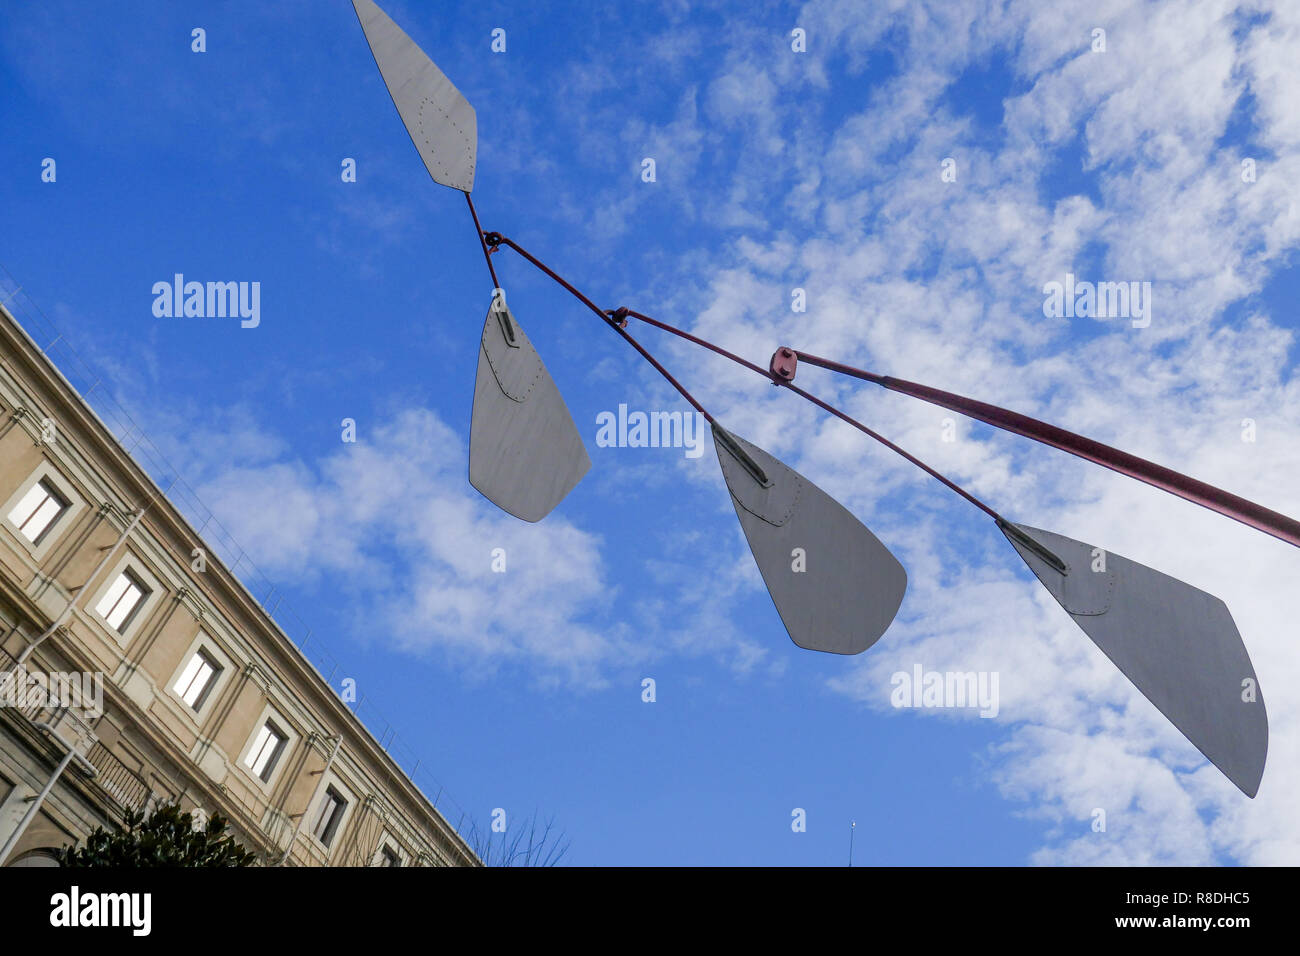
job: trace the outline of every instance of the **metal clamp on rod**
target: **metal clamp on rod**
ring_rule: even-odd
[[[720,440],[724,447],[745,469],[750,475],[761,487],[768,488],[772,487],[774,483],[766,474],[759,464],[745,451],[728,431],[715,423],[714,430],[715,437]]]
[[[514,348],[520,347],[510,315],[502,295],[494,296],[492,307],[493,311],[496,316],[507,346]]]
[[[1025,533],[1013,524],[1000,517],[997,520],[997,525],[1006,535],[1022,545],[1049,564],[1055,570],[1063,576],[1068,574],[1070,568],[1059,556]]]
[[[769,365],[769,370],[773,378],[785,382],[792,382],[796,376],[798,361],[797,353],[793,349],[786,347],[780,347],[774,352]]]

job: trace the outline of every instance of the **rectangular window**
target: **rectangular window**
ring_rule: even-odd
[[[209,656],[198,650],[194,655],[181,674],[173,689],[191,708],[197,711],[202,707],[216,681],[221,669]]]
[[[380,864],[384,867],[401,867],[400,858],[395,850],[392,849],[389,845],[385,844],[381,850],[381,859]]]
[[[343,815],[347,802],[333,786],[328,786],[326,791],[319,814],[313,829],[315,835],[327,848],[331,844]]]
[[[249,769],[264,782],[269,780],[286,744],[287,736],[268,720],[260,731],[244,762]]]
[[[96,611],[108,624],[119,632],[123,633],[150,592],[134,575],[124,570],[105,593],[96,607]]]
[[[47,481],[43,479],[33,486],[20,500],[8,515],[8,519],[30,543],[36,544],[40,541],[69,507],[69,502]]]

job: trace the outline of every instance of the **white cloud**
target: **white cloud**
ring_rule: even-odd
[[[324,579],[353,592],[358,608],[355,624],[391,635],[392,642],[412,652],[441,649],[472,670],[519,660],[534,666],[543,679],[600,685],[608,665],[631,662],[644,653],[619,637],[619,630],[599,627],[589,619],[607,592],[599,539],[555,515],[542,525],[528,526],[497,511],[464,482],[466,450],[460,437],[432,411],[412,408],[316,463],[278,460],[226,468],[199,488],[199,493],[264,572],[273,578]],[[504,550],[507,573],[492,571],[493,549]]]
[[[1258,310],[1226,323],[1223,312],[1285,266],[1300,237],[1294,183],[1300,179],[1300,135],[1293,114],[1300,17],[1283,10],[1247,31],[1230,4],[1013,4],[1004,15],[975,2],[961,8],[827,2],[807,4],[799,18],[819,56],[857,56],[888,34],[901,72],[825,136],[826,154],[817,171],[790,175],[792,164],[778,159],[747,189],[749,225],[721,258],[683,287],[677,312],[699,316],[692,330],[752,358],[754,342],[790,345],[1017,408],[1182,470],[1286,513],[1300,514],[1300,394],[1287,357],[1294,335]],[[1205,864],[1225,856],[1256,863],[1300,862],[1300,822],[1287,804],[1300,775],[1300,717],[1288,691],[1300,677],[1289,635],[1296,614],[1293,548],[1144,486],[1009,436],[985,437],[957,417],[959,442],[940,441],[942,412],[809,370],[800,379],[969,486],[1015,520],[1061,531],[1165,571],[1226,599],[1260,675],[1271,723],[1270,757],[1260,795],[1250,802],[1194,751],[1033,581],[990,522],[984,539],[952,524],[941,494],[843,425],[824,425],[785,396],[755,397],[739,378],[718,377],[714,412],[839,495],[903,556],[913,584],[898,623],[833,689],[885,712],[892,673],[920,661],[928,669],[999,671],[1006,743],[990,755],[989,776],[1002,793],[1051,825],[1036,862]],[[1077,268],[1089,243],[1105,247],[1099,279],[1153,281],[1155,321],[1142,331],[1118,319],[1074,337],[1070,321],[1043,318],[1041,285]],[[991,153],[944,97],[948,85],[966,66],[1013,50],[1009,66],[1024,90],[1005,101],[1004,142]],[[1052,184],[1040,182],[1056,150],[1078,139],[1101,196],[1047,200]],[[1249,82],[1261,146],[1259,182],[1242,183],[1237,152],[1219,145]],[[764,226],[763,205],[774,189],[787,189],[793,219]],[[711,103],[724,118],[744,108],[731,80],[720,77]],[[750,124],[730,151],[764,150],[765,124]],[[960,156],[958,184],[940,182],[939,158]],[[809,313],[789,312],[789,288],[806,287]],[[776,99],[776,127],[794,126],[794,106]],[[910,496],[905,515],[880,501],[898,488]],[[1088,50],[1093,25],[1107,28],[1107,52]],[[1242,418],[1260,422],[1256,443],[1241,441]],[[1107,809],[1108,831],[1091,832],[1094,807]],[[929,261],[933,274],[908,274]]]

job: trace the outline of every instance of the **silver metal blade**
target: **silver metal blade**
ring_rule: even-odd
[[[1256,796],[1267,756],[1268,722],[1258,680],[1237,627],[1223,601],[1184,582],[1112,553],[1104,553],[1104,570],[1092,570],[1103,553],[1087,544],[1061,535],[1021,525],[1003,525],[1003,531],[1033,572],[1098,647],[1190,742],[1248,796]],[[1038,551],[1043,548],[1064,562],[1063,574]]]
[[[906,589],[906,572],[889,550],[841,504],[771,455],[715,424],[713,430],[715,449],[741,525],[765,583],[792,641],[802,648],[840,654],[855,654],[864,651],[879,639],[896,616]]]
[[[353,5],[381,74],[406,128],[431,176],[436,182],[468,193],[472,191],[476,164],[477,128],[475,110],[423,51],[371,0],[353,0]]]
[[[501,298],[495,296],[483,329],[472,412],[469,477],[472,485],[501,509],[530,523],[541,520],[574,488],[592,465],[585,446],[555,383],[519,323]]]

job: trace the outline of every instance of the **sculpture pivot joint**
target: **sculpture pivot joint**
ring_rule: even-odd
[[[798,361],[797,354],[793,349],[786,347],[780,347],[774,353],[770,361],[769,370],[774,379],[784,382],[792,382],[796,376]]]

